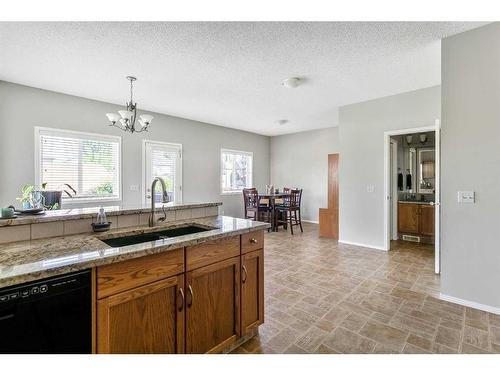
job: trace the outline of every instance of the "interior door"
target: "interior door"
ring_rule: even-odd
[[[182,145],[167,143],[150,141],[146,140],[143,145],[144,160],[143,203],[150,203],[152,195],[151,190],[151,186],[152,182],[155,177],[160,177],[165,180],[170,201],[177,202],[182,202]],[[162,202],[161,185],[157,184],[154,196],[157,203]]]
[[[390,149],[391,161],[390,166],[391,170],[390,174],[391,178],[390,186],[391,186],[390,202],[391,212],[391,240],[398,240],[398,187],[397,183],[398,175],[398,167],[397,169],[398,162],[397,158],[398,152],[398,142],[391,138],[390,143]]]
[[[97,353],[105,353],[140,354],[138,353],[171,354],[184,353],[184,303],[182,290],[184,283],[184,275],[179,275],[101,299],[97,303],[97,340]]]
[[[186,353],[210,353],[219,352],[226,348],[236,341],[240,334],[240,257],[238,256],[188,272],[186,276]]]
[[[435,218],[434,222],[435,250],[435,273],[440,274],[440,121],[438,118],[435,123],[436,128],[435,133],[435,193],[434,212]]]

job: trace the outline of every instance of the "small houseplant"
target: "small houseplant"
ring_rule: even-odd
[[[70,197],[76,194],[76,190],[72,186],[68,184],[63,184],[72,192],[70,193],[67,189],[61,190],[46,190],[47,183],[42,183],[41,187],[42,189],[41,193],[44,198],[44,207],[49,210],[57,210],[61,208],[62,194],[64,192]]]
[[[62,192],[66,193],[70,198],[77,194],[76,190],[72,186],[68,184],[63,184],[69,189],[57,190],[46,190],[47,183],[43,183],[40,190],[39,190],[43,198],[42,205],[48,210],[57,210],[61,208]],[[31,184],[24,184],[21,189],[21,196],[15,199],[21,203],[23,209],[28,209],[32,208],[31,200],[32,194],[37,190],[35,186]]]
[[[21,197],[17,197],[16,200],[18,200],[22,206],[23,209],[27,209],[31,208],[30,197],[31,199],[31,193],[35,190],[35,186],[30,184],[26,184],[22,186],[21,191]]]

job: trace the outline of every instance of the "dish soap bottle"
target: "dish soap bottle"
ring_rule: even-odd
[[[101,225],[106,224],[107,224],[107,221],[106,214],[103,207],[101,206],[97,215],[97,224]]]

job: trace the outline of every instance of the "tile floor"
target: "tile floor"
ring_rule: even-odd
[[[433,273],[433,250],[431,246],[394,241],[392,251],[386,252],[339,244],[332,240],[318,238],[318,225],[305,223],[303,234],[292,235],[284,231],[266,234],[265,265],[265,323],[260,327],[259,334],[232,353],[477,353],[500,353],[500,316],[439,300],[439,277]]]

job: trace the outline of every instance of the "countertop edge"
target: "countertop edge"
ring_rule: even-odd
[[[107,257],[95,260],[84,260],[65,265],[28,272],[3,278],[0,278],[0,288],[6,288],[51,277],[101,266],[139,258],[144,256],[153,255],[170,251],[189,246],[194,246],[201,243],[238,235],[250,232],[267,229],[271,226],[267,223],[261,222],[254,222],[255,227],[237,229],[222,233],[207,233],[207,237],[198,238],[194,239],[190,238],[168,245],[155,246],[147,249],[143,249],[115,256],[111,255]],[[31,265],[28,262],[26,266]]]

